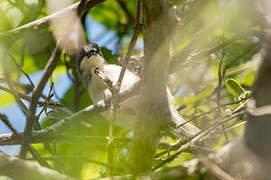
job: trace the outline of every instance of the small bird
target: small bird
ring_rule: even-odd
[[[77,69],[85,88],[88,92],[91,99],[93,100],[94,104],[112,95],[107,84],[104,81],[98,74],[100,74],[107,79],[111,81],[113,86],[117,83],[122,67],[118,65],[112,64],[107,64],[99,46],[95,43],[91,43],[85,45],[81,47],[76,59],[77,59]],[[190,137],[200,132],[199,128],[188,123],[181,125],[186,122],[179,114],[174,105],[174,99],[168,87],[167,89],[167,94],[172,124],[173,124],[172,131],[177,137]],[[140,95],[134,95],[124,100],[119,103],[120,110],[118,110],[117,114],[117,118],[116,124],[128,128],[132,126],[135,115],[137,103]],[[136,83],[138,83],[141,79],[132,72],[126,69],[120,89],[120,94],[121,94],[132,89]],[[109,113],[104,113],[105,116],[108,117]],[[131,112],[134,110],[134,113]]]

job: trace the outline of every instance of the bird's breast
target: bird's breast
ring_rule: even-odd
[[[93,101],[95,103],[96,103],[101,100],[105,98],[107,97],[105,96],[111,96],[111,94],[105,94],[107,93],[105,92],[110,93],[110,91],[108,92],[106,91],[108,88],[103,80],[98,77],[95,73],[92,73],[91,77],[92,77],[88,82],[88,87],[87,87],[89,95]]]

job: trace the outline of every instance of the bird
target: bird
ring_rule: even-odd
[[[117,83],[122,67],[118,65],[114,64],[108,64],[106,61],[98,44],[94,43],[90,43],[82,46],[80,48],[76,58],[77,70],[80,78],[83,83],[84,87],[87,91],[94,104],[96,104],[104,99],[112,96],[110,88],[106,82],[105,84],[104,79],[111,81],[113,87]],[[180,115],[174,105],[175,100],[168,87],[167,88],[167,94],[168,102],[171,118],[171,124],[173,124],[171,129],[174,135],[179,138],[184,137],[191,137],[195,135],[200,132],[200,129],[195,126],[191,124],[186,122]],[[123,127],[131,128],[134,122],[136,108],[138,101],[140,95],[134,95],[120,102],[119,103],[120,110],[118,110],[117,115],[117,119],[116,124]],[[121,94],[132,89],[137,83],[141,81],[141,78],[130,71],[131,70],[126,69],[120,88],[119,93]],[[106,112],[102,114],[107,118],[109,118],[109,114],[110,113]],[[104,78],[101,78],[102,75]]]

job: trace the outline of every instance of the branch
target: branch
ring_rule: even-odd
[[[32,127],[36,120],[36,115],[35,117],[36,109],[37,105],[40,97],[45,86],[49,78],[53,72],[60,57],[62,50],[58,47],[57,46],[53,53],[46,65],[44,72],[40,81],[38,85],[34,88],[32,97],[31,99],[29,108],[27,112],[27,118],[24,131],[25,141],[25,142],[22,147],[20,153],[20,157],[25,157],[26,155],[27,150],[25,145],[27,144],[27,140],[31,135]]]
[[[17,136],[19,135],[17,131],[14,127],[9,121],[6,115],[0,113],[0,119],[1,119],[3,123],[5,123],[12,132]]]
[[[35,87],[29,84],[25,84],[17,81],[11,80],[13,85],[17,88],[22,90],[27,94],[29,94],[33,89]],[[0,81],[7,82],[7,79],[2,76],[0,76]]]
[[[32,87],[36,87],[35,86],[28,74],[24,71],[16,61],[17,60],[13,57],[15,56],[13,56],[9,53],[8,55],[11,59],[19,71],[23,73],[30,83]]]
[[[11,157],[1,152],[0,153],[0,174],[8,176],[16,180],[26,180],[33,179],[54,180],[75,180],[75,178],[69,177],[53,170],[40,166],[40,165],[28,162],[25,161],[15,157]]]
[[[32,30],[36,30],[48,27],[49,25],[49,21],[69,12],[75,11],[76,9],[79,14],[95,6],[100,3],[106,1],[104,0],[88,0],[84,5],[79,8],[79,6],[80,2],[73,4],[62,10],[50,15],[40,19],[33,21],[29,23],[16,28],[8,31],[2,32],[0,32],[0,38],[16,37],[18,34],[23,32]]]
[[[141,0],[138,0],[137,11],[136,23],[133,36],[129,45],[129,47],[124,59],[124,61],[122,63],[122,67],[118,80],[116,87],[117,89],[117,95],[119,91],[121,86],[122,81],[124,77],[125,72],[127,67],[128,62],[131,56],[133,51],[136,44],[137,39],[142,29],[142,4]]]
[[[33,131],[32,136],[28,138],[28,143],[41,142],[41,140],[45,140],[47,139],[49,141],[53,139],[58,135],[65,131],[69,129],[69,127],[74,126],[74,124],[82,122],[85,118],[100,112],[106,111],[110,106],[111,101],[111,97],[108,98],[103,100],[102,100],[97,103],[97,105],[92,105],[71,115],[71,116],[67,117],[44,129],[37,131]],[[8,134],[4,134],[0,135],[0,145],[8,145],[21,144],[22,142],[23,136],[24,135],[19,133],[20,135],[16,137],[12,135]],[[132,95],[133,95],[138,91],[140,86],[141,86],[141,82],[138,82],[133,88],[128,91],[124,92],[120,94],[119,99],[120,101],[124,100]]]
[[[52,101],[54,100],[51,100],[47,101],[40,101],[39,100],[38,105],[43,106],[45,105],[51,107],[64,107],[64,105],[58,102]],[[31,96],[29,96],[19,91],[16,91],[18,96],[19,96],[19,98],[23,99],[29,102],[31,101]],[[12,93],[10,89],[9,88],[4,86],[0,84],[0,90],[4,91],[8,93]]]
[[[237,34],[229,39],[225,40],[219,44],[216,45],[208,48],[199,52],[190,54],[189,59],[190,60],[198,60],[206,57],[218,51],[228,45],[235,41],[236,41],[249,36],[254,35],[258,37],[262,37],[262,33],[259,31],[251,30],[247,30],[249,31],[240,32],[242,33]],[[178,58],[178,55],[176,55],[173,59]]]
[[[92,159],[87,156],[55,156],[53,157],[40,157],[44,160],[54,161],[55,160],[79,160],[86,161],[92,163],[98,164],[103,166],[108,167],[112,169],[113,169],[115,168],[110,165],[106,163]],[[28,158],[25,160],[37,160],[33,158],[32,158]]]
[[[231,115],[227,116],[223,118],[221,118],[215,122],[215,123],[211,125],[206,129],[202,131],[196,135],[190,140],[186,143],[182,145],[181,146],[174,154],[170,156],[165,160],[163,161],[155,167],[152,169],[155,170],[161,167],[165,164],[170,162],[176,158],[181,152],[183,152],[192,145],[198,141],[206,135],[210,133],[219,126],[224,123],[244,113],[245,112],[244,109],[242,109],[236,112]]]
[[[189,43],[177,54],[175,56],[170,65],[170,70],[171,72],[175,72],[177,67],[178,67],[178,64],[182,62],[185,62],[191,53],[200,46],[202,42],[206,42],[205,41],[208,37],[210,33],[214,31],[218,25],[217,20],[216,20],[204,28],[203,28],[197,32],[195,34],[191,39]]]
[[[44,166],[49,167],[48,163],[45,160],[41,159],[39,153],[33,148],[31,147],[33,146],[28,145],[28,149],[29,149],[32,155],[40,164]],[[18,137],[19,135],[19,133],[17,131],[12,125],[9,121],[7,117],[3,114],[0,114],[0,118],[9,128],[12,132],[13,132],[14,136]]]

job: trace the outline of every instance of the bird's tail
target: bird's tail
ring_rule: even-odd
[[[174,126],[172,129],[172,131],[176,137],[181,138],[186,138],[184,139],[191,137],[200,132],[200,129],[197,127],[189,123],[186,123],[186,122],[179,114],[174,105],[175,101],[175,100],[168,87],[167,89],[167,93],[169,104],[169,109],[171,113],[171,119],[174,125]]]

